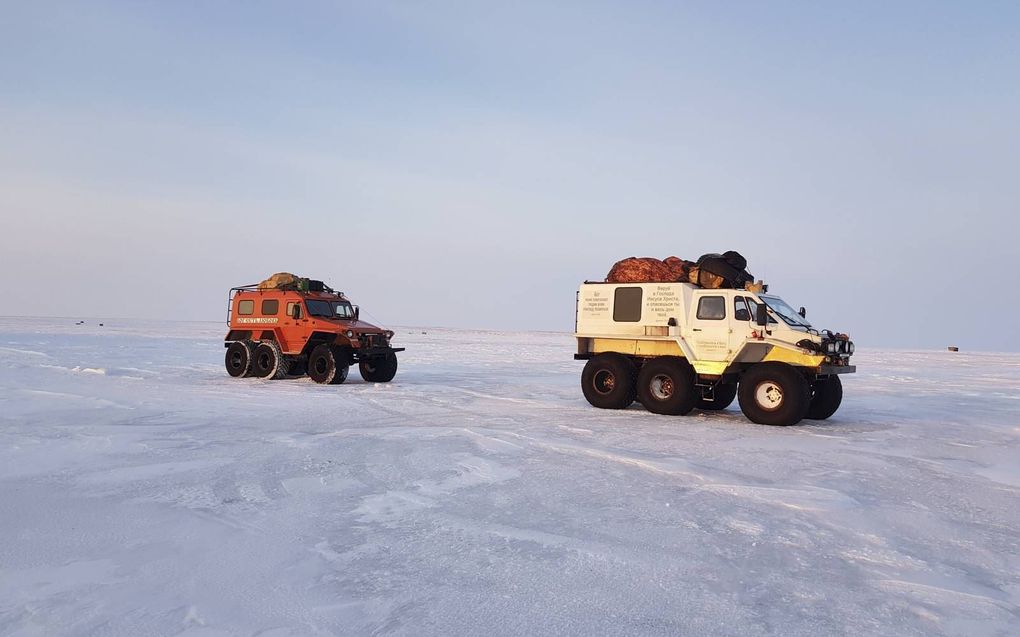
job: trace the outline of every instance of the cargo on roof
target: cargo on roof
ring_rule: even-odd
[[[703,288],[714,289],[744,289],[754,282],[754,277],[747,270],[747,260],[737,251],[728,251],[723,253],[706,253],[694,262],[671,256],[661,260],[651,257],[630,257],[616,262],[604,280],[609,283],[689,282]]]
[[[280,272],[272,275],[268,278],[262,281],[256,286],[258,290],[287,290],[310,291],[321,291],[332,290],[321,281],[297,276],[291,273],[285,272]]]

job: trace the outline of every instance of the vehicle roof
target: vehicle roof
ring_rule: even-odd
[[[341,292],[309,291],[272,289],[260,289],[254,288],[240,287],[231,289],[237,296],[252,295],[268,295],[286,297],[286,296],[303,298],[304,299],[339,300],[350,302]]]

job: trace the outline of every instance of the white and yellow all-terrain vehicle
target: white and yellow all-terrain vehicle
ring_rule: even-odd
[[[804,419],[826,419],[837,411],[843,396],[839,375],[856,372],[849,361],[855,347],[846,335],[816,330],[807,322],[805,310],[795,311],[779,297],[767,293],[740,289],[707,289],[688,283],[582,283],[577,294],[575,335],[577,340],[575,359],[587,360],[581,379],[584,396],[595,408],[624,409],[638,399],[651,413],[682,415],[694,409],[723,410],[738,396],[742,412],[754,423],[770,425],[793,425]]]

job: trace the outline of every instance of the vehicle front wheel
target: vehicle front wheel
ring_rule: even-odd
[[[346,380],[349,370],[349,366],[338,354],[336,349],[328,344],[323,343],[316,346],[309,356],[307,367],[307,374],[316,382],[322,384],[340,384]]]
[[[824,379],[815,381],[812,386],[813,393],[806,417],[810,419],[821,420],[827,419],[837,411],[841,403],[843,392],[840,378],[836,375],[831,375]]]
[[[283,378],[287,375],[289,367],[289,361],[276,341],[263,341],[256,347],[253,358],[252,369],[254,375],[260,378],[273,379]]]
[[[636,369],[632,361],[619,354],[608,353],[598,355],[588,360],[582,372],[581,381],[583,394],[590,404],[596,407],[606,409],[624,409],[633,403],[636,397],[635,377]]]
[[[784,363],[769,362],[754,365],[741,377],[738,390],[739,404],[745,416],[753,422],[766,425],[783,426],[794,425],[805,417],[810,401],[811,389],[807,380],[798,370]]]
[[[646,362],[639,372],[637,382],[637,391],[639,399],[648,411],[659,414],[672,415],[686,415],[694,408],[697,397],[694,385],[694,373],[689,363],[682,359],[674,358],[658,358]]]
[[[225,357],[225,366],[228,373],[231,377],[243,377],[250,376],[252,369],[253,349],[251,343],[244,341],[237,341],[232,343],[227,347]]]
[[[359,366],[359,371],[363,379],[368,382],[388,382],[392,380],[396,374],[398,365],[396,355],[391,352],[382,357],[373,358],[360,361]]]
[[[698,409],[709,411],[720,411],[725,409],[732,403],[736,396],[737,392],[737,383],[718,383],[713,389],[712,394],[713,399],[709,400],[703,396],[699,396],[696,405]]]

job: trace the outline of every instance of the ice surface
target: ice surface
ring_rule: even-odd
[[[148,322],[1,319],[0,332],[0,635],[646,634],[651,635],[1019,635],[1020,614],[1020,356],[1003,354],[859,351],[859,374],[845,379],[845,404],[832,420],[783,429],[752,425],[732,406],[727,412],[674,418],[650,415],[637,406],[623,412],[594,410],[581,397],[570,335],[398,329],[401,368],[393,384],[365,384],[355,372],[344,386],[322,386],[303,380],[230,379],[222,369],[222,325]]]

